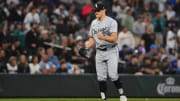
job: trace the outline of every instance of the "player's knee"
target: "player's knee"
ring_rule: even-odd
[[[97,80],[100,81],[106,81],[108,79],[105,77],[97,77]]]
[[[109,75],[109,78],[112,80],[110,81],[114,81],[118,80],[118,75],[112,74],[113,75]]]

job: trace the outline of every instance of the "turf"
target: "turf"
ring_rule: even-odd
[[[101,101],[100,99],[92,98],[15,98],[11,99],[7,98],[1,99],[0,97],[0,101]],[[129,98],[128,101],[180,101],[180,98]],[[113,99],[108,99],[108,101],[119,101],[119,99],[115,98],[111,98]]]

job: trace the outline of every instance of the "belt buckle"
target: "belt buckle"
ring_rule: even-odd
[[[107,48],[103,48],[105,49],[102,49],[102,51],[107,51]]]
[[[103,51],[107,51],[107,48],[102,48],[104,49],[98,48],[97,47],[98,50]]]

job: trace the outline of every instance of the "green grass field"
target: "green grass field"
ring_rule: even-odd
[[[1,99],[0,97],[0,101],[101,101],[101,99],[91,98],[11,98],[13,99],[5,98]],[[180,98],[129,98],[128,101],[180,101]],[[113,99],[108,99],[108,101],[119,101],[119,99],[115,98],[111,98]]]

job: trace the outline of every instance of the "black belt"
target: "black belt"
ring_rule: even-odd
[[[107,48],[95,48],[101,51],[106,51],[111,48],[113,48],[117,46],[117,44],[115,44]]]

